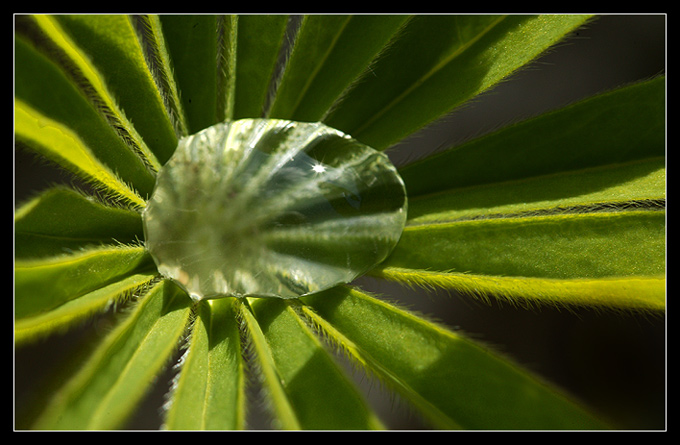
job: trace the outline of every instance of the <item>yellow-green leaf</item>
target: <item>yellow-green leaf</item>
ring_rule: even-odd
[[[92,15],[65,15],[54,15],[55,20],[97,71],[106,74],[104,81],[119,107],[141,138],[162,164],[166,161],[175,149],[178,138],[186,134],[185,118],[174,83],[169,60],[157,18],[150,16],[96,14]]]
[[[661,210],[631,210],[588,213],[572,213],[525,217],[493,218],[424,224],[407,227],[393,253],[375,274],[401,282],[449,288],[486,295],[490,291],[499,296],[565,304],[574,303],[616,307],[635,307],[663,309],[665,304],[665,212]]]
[[[130,150],[137,154],[151,170],[157,171],[161,164],[156,156],[150,149],[146,142],[158,142],[157,140],[145,141],[117,103],[105,79],[86,52],[68,35],[54,16],[45,15],[17,16],[16,30],[19,35],[56,64],[71,82],[90,103],[104,121],[108,123],[122,141],[126,143]]]
[[[143,208],[145,204],[144,199],[138,195],[134,189],[124,182],[111,170],[101,162],[75,133],[60,123],[46,117],[20,100],[15,100],[15,136],[18,141],[27,145],[47,158],[91,182],[105,192],[135,207]]]

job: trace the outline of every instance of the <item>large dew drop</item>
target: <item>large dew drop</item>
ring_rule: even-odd
[[[146,245],[162,275],[179,283],[194,299],[215,298],[234,296],[295,298],[349,282],[384,260],[397,243],[405,224],[407,200],[404,185],[396,170],[385,155],[324,124],[265,119],[245,119],[216,125],[181,140],[175,153],[159,173],[155,190],[143,214]]]

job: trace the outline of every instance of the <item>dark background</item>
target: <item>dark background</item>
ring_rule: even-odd
[[[381,292],[410,308],[441,322],[499,351],[570,392],[627,429],[665,429],[666,423],[666,317],[574,309],[533,308],[529,310],[496,303],[488,303],[449,293],[425,293],[410,291],[391,284],[365,278],[358,281],[368,290]],[[531,65],[462,109],[452,113],[420,134],[390,150],[390,156],[397,165],[408,159],[454,145],[506,125],[574,102],[594,94],[666,72],[666,16],[662,14],[644,15],[604,15],[549,52]],[[77,331],[14,352],[15,366],[14,384],[16,413],[21,411],[58,364],[69,360],[70,354],[82,340],[82,332]],[[72,181],[29,155],[14,152],[15,205],[55,182]],[[399,399],[387,394],[380,385],[354,371],[355,376],[390,427],[400,429],[417,429],[423,426]],[[171,371],[159,377],[157,385],[129,426],[133,429],[156,429],[159,425],[159,408],[172,375]],[[265,429],[268,424],[256,409],[252,416],[252,427]],[[95,326],[105,330],[105,323],[97,322]]]

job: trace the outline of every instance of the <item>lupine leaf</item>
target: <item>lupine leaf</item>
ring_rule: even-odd
[[[644,159],[665,157],[665,77],[659,77],[592,97],[569,106],[505,128],[467,143],[400,168],[400,173],[406,184],[410,197],[457,188],[507,181]]]
[[[15,242],[15,258],[41,257],[60,254],[82,248],[88,245],[119,243],[127,244],[140,241],[144,237],[140,213],[119,207],[111,206],[73,190],[62,187],[55,187],[44,192],[27,202],[16,210],[14,220]]]
[[[141,16],[97,15],[56,15],[55,18],[76,44],[89,58],[98,71],[106,74],[105,82],[121,108],[162,165],[174,151],[178,138],[186,133],[182,111],[179,105],[163,41],[156,22]]]
[[[275,75],[275,68],[283,42],[288,16],[284,15],[193,16],[169,15],[160,17],[167,38],[169,51],[176,71],[183,102],[189,117],[191,131],[195,132],[226,119],[237,119],[247,117],[261,117],[266,114],[271,86]]]
[[[576,29],[590,18],[584,15],[506,16],[476,15],[422,15],[413,18],[401,34],[402,38],[394,42],[380,60],[371,67],[371,73],[352,89],[324,122],[351,135],[364,143],[377,149],[384,149],[492,86],[539,55],[548,48]]]
[[[528,217],[498,218],[424,224],[407,227],[397,247],[385,264],[398,267],[409,266],[434,270],[457,270],[484,274],[514,276],[531,276],[551,278],[596,278],[608,276],[645,275],[664,273],[664,239],[665,211],[625,211],[607,211],[583,214],[574,213]]]
[[[270,117],[304,121],[320,121],[346,90],[366,72],[369,65],[398,30],[411,17],[404,15],[389,15],[385,16],[361,15],[354,16],[336,15],[312,15],[303,17],[294,47],[276,94]]]
[[[665,275],[609,277],[594,279],[584,278],[560,279],[472,274],[474,273],[448,272],[392,267],[385,267],[374,271],[374,275],[415,288],[432,289],[446,289],[486,300],[491,296],[498,299],[503,299],[521,307],[534,307],[539,304],[560,307],[567,305],[579,305],[592,308],[601,307],[657,312],[665,310],[666,282]]]
[[[193,134],[218,122],[232,118],[235,82],[235,54],[238,16],[190,15],[172,15],[160,15],[163,32],[179,89],[183,106],[186,111],[189,129],[189,133]]]
[[[470,219],[507,217],[524,215],[571,212],[583,213],[606,210],[663,206],[666,194],[665,158],[651,158],[645,160],[560,173],[532,178],[450,190],[413,198],[409,202],[409,225],[426,224],[430,222],[455,221]]]
[[[233,119],[267,116],[270,97],[270,87],[275,80],[276,73],[275,69],[284,40],[288,16],[282,15],[238,15],[238,21],[236,58],[235,65],[236,78]]]
[[[269,346],[279,379],[301,429],[324,430],[347,429],[378,429],[382,427],[352,383],[346,377],[319,341],[295,311],[293,305],[278,299],[260,299],[252,303],[256,318]]]
[[[236,430],[244,427],[246,409],[245,400],[245,382],[243,358],[240,343],[240,334],[234,299],[221,299],[210,303],[204,302],[199,305],[197,317],[193,324],[184,355],[180,372],[173,386],[169,403],[165,411],[164,429],[172,430]]]
[[[62,28],[54,16],[43,15],[17,16],[16,26],[17,33],[32,44],[37,50],[53,61],[70,81],[90,103],[104,121],[108,123],[122,141],[135,153],[140,156],[145,164],[153,171],[157,171],[161,164],[156,156],[142,138],[118,104],[108,86],[107,81],[98,70],[86,53],[80,48]],[[156,150],[159,150],[158,140],[151,140]]]
[[[102,163],[83,142],[79,137],[66,127],[44,116],[20,101],[15,101],[15,136],[17,140],[27,146],[82,178],[94,184],[94,186],[124,202],[136,207],[144,207],[146,201]]]
[[[277,428],[288,430],[299,430],[301,425],[280,377],[269,345],[249,305],[245,302],[240,304],[240,317],[243,321],[247,334],[247,338],[252,349],[256,355],[256,371],[261,377],[267,398],[266,402],[271,408],[277,423]]]
[[[34,48],[19,34],[15,40],[15,99],[17,104],[66,127],[96,156],[99,162],[118,175],[124,183],[135,184],[135,188],[142,197],[151,194],[155,180],[155,176],[148,166],[132,147],[127,144],[80,91],[67,74],[43,54]],[[15,122],[15,131],[18,143],[22,144],[22,134]],[[59,161],[63,156],[56,158],[43,151],[47,158],[62,165]],[[15,106],[15,121],[19,121],[21,117]],[[37,136],[26,135],[29,142]]]
[[[143,396],[154,378],[167,364],[182,337],[191,313],[190,301],[166,280],[158,284],[139,301],[123,322],[104,338],[101,344],[47,405],[36,423],[36,429],[78,429],[95,430],[120,428]]]
[[[144,274],[134,274],[88,292],[83,295],[65,302],[47,311],[37,313],[16,319],[14,327],[14,336],[15,344],[20,345],[65,331],[75,325],[105,311],[110,307],[122,304],[132,295],[138,292],[142,293],[150,282],[158,275],[154,273],[146,273]]]
[[[489,350],[454,333],[356,290],[340,287],[303,299],[312,308],[308,313],[327,336],[417,407],[430,422],[439,428],[490,429],[600,429],[606,425],[552,388]]]
[[[106,246],[48,258],[15,261],[15,318],[21,318],[55,308],[66,302],[140,271],[148,271],[152,264],[148,253],[140,246]]]
[[[656,283],[665,274],[665,212],[661,210],[631,210],[627,211],[607,211],[581,214],[573,213],[528,217],[495,218],[426,224],[407,227],[399,243],[388,260],[380,266],[387,276],[406,282],[413,278],[401,277],[397,272],[404,269],[408,272],[453,272],[477,275],[502,277],[495,285],[509,284],[508,289],[499,293],[553,302],[559,301],[561,287],[578,286],[585,294],[575,302],[612,306],[635,306],[643,298],[647,307],[664,308],[664,288],[656,285],[636,289],[645,291],[643,295],[631,297],[627,284],[650,278]],[[519,280],[503,281],[503,277],[540,278],[547,286],[539,292],[537,283],[527,280],[525,289]],[[611,284],[610,279],[619,279],[618,293],[612,285],[608,293],[600,293],[602,286],[601,281]],[[417,277],[421,282],[431,277],[433,286],[444,283],[435,276],[425,273]],[[568,296],[574,298],[573,292],[564,292],[563,303],[570,303]],[[468,286],[460,290],[470,291]],[[627,277],[633,281],[620,280]]]
[[[158,15],[135,15],[129,17],[137,33],[138,39],[145,56],[146,63],[161,97],[168,118],[172,124],[177,137],[182,137],[188,135],[188,125],[186,116],[175,79],[172,64],[163,32],[162,24]]]

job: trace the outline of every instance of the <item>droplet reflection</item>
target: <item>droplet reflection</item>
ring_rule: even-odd
[[[146,244],[161,274],[180,283],[194,299],[240,296],[294,298],[351,281],[385,259],[397,243],[405,224],[407,201],[403,182],[386,156],[323,124],[260,119],[246,119],[216,125],[181,140],[174,155],[159,173],[155,190],[143,214]]]

